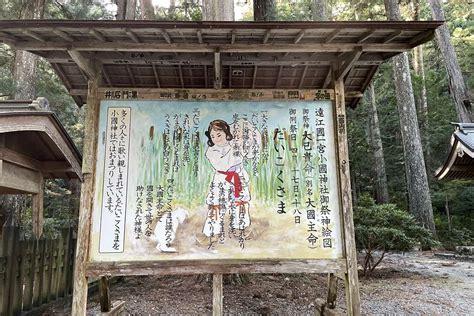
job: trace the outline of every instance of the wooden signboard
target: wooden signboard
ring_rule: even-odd
[[[86,276],[210,273],[215,274],[215,295],[221,296],[221,274],[226,273],[298,272],[331,273],[327,309],[334,306],[336,275],[345,279],[349,314],[358,314],[358,297],[350,285],[349,261],[347,257],[348,242],[353,242],[352,218],[347,226],[347,187],[347,151],[341,143],[341,135],[345,136],[345,116],[338,107],[338,94],[331,90],[221,90],[99,89],[95,92],[97,99],[96,147],[91,165],[94,175],[91,179],[91,211],[89,221],[85,272]],[[222,297],[217,297],[215,311],[221,312]]]

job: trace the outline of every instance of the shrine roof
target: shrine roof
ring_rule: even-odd
[[[80,63],[79,55],[85,60],[98,60],[102,65],[102,86],[118,88],[161,88],[208,89],[214,87],[217,61],[220,65],[221,87],[225,89],[322,89],[331,88],[332,77],[331,66],[337,63],[340,67],[339,76],[344,79],[347,106],[355,107],[381,63],[400,53],[405,52],[428,41],[433,37],[435,29],[443,23],[439,21],[390,22],[386,21],[350,22],[190,22],[133,21],[5,20],[0,22],[0,41],[19,49],[29,51],[45,58],[51,65],[79,106],[86,102],[88,77]]]

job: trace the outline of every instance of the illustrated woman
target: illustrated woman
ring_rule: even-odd
[[[249,204],[250,199],[249,184],[249,177],[243,166],[243,161],[242,154],[237,147],[232,146],[233,136],[229,124],[222,120],[215,120],[209,123],[208,129],[205,133],[208,139],[207,143],[208,147],[205,155],[211,164],[215,172],[212,179],[206,201],[208,208],[208,213],[203,229],[204,235],[208,237],[211,245],[219,239],[222,243],[225,238],[225,226],[224,222],[226,213],[229,214],[229,220],[230,232],[237,237],[238,237],[242,248],[243,246],[244,229],[250,225]]]

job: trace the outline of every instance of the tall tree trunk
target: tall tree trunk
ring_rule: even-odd
[[[393,57],[393,68],[396,94],[405,162],[405,167],[410,210],[421,225],[431,230],[433,234],[436,234],[428,182],[424,160],[414,98],[407,53],[403,53]],[[401,20],[401,17],[397,0],[385,0],[386,13],[389,20],[396,21]]]
[[[428,108],[428,104],[426,82],[424,67],[423,45],[419,45],[413,49],[413,62],[415,74],[420,78],[421,82],[421,87],[419,92],[419,96],[417,101],[419,112],[421,115],[421,123],[422,141],[424,150],[424,154],[426,167],[428,174],[428,178],[430,181],[431,169],[431,163],[430,136],[429,129]],[[418,21],[419,19],[420,5],[419,0],[411,0],[412,9],[414,14],[413,16],[414,20]]]
[[[136,12],[137,0],[127,0],[127,5],[125,19],[130,20],[135,20],[136,18]]]
[[[327,9],[326,0],[313,0],[312,3],[312,17],[313,21],[324,21],[328,20],[328,14]]]
[[[117,7],[116,19],[119,20],[124,20],[126,15],[127,7],[127,0],[115,0]]]
[[[467,88],[457,59],[456,53],[452,44],[449,31],[446,23],[445,23],[436,30],[436,37],[439,49],[440,49],[444,59],[449,81],[450,92],[454,101],[459,122],[469,123],[473,120],[470,101]],[[444,21],[445,18],[441,0],[429,0],[433,19],[436,20]]]
[[[234,0],[203,0],[203,15],[202,19],[205,21],[234,21]]]
[[[254,14],[254,20],[257,21],[272,21],[276,20],[276,5],[275,0],[254,0],[253,4]]]
[[[17,50],[15,55],[14,76],[16,87],[14,98],[17,100],[33,100],[36,95],[35,87],[36,75],[37,56],[31,53]],[[44,10],[44,6],[45,0],[33,0],[31,1],[27,1],[25,6],[22,11],[20,19],[42,19]]]
[[[152,0],[140,0],[141,7],[141,11],[142,19],[145,20],[154,20],[155,18],[155,16],[154,7],[152,3]]]
[[[117,10],[116,19],[119,20],[134,20],[136,17],[136,1],[138,0],[114,0],[117,5]]]
[[[369,100],[368,105],[368,115],[370,135],[370,143],[374,158],[374,169],[376,178],[375,185],[376,201],[381,204],[389,202],[389,198],[387,181],[384,157],[383,148],[376,105],[376,101],[374,87],[373,83],[369,85],[368,94]]]

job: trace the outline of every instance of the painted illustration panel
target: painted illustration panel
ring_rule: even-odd
[[[188,260],[193,259],[310,259],[342,257],[342,243],[340,222],[340,206],[336,160],[333,102],[327,101],[276,100],[272,101],[138,101],[107,100],[101,102],[94,203],[92,218],[90,261]]]

